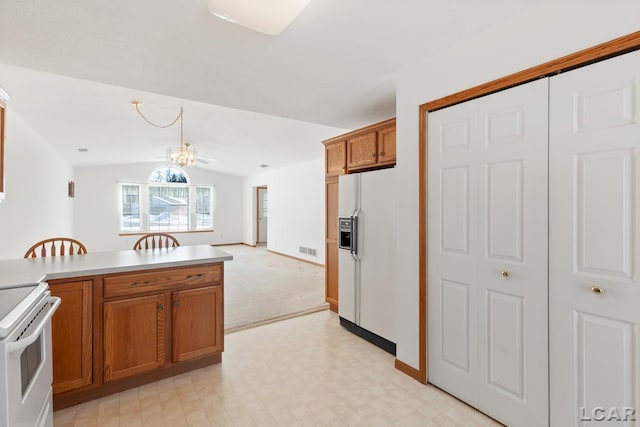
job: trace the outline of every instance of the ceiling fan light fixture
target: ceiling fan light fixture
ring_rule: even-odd
[[[171,147],[167,148],[167,164],[181,167],[190,166],[196,167],[198,160],[197,155],[197,151],[191,148],[189,143],[184,143],[177,147],[173,148]]]
[[[283,32],[303,10],[311,0],[208,0],[208,7],[210,12],[217,17],[237,24],[258,32],[272,36],[276,36]]]

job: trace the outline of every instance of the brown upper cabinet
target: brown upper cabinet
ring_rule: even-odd
[[[346,140],[339,140],[325,146],[325,171],[327,177],[336,176],[346,173]]]
[[[381,167],[396,165],[396,130],[395,119],[391,119],[384,122],[379,123],[351,133],[347,135],[347,172],[374,169]]]
[[[394,164],[396,163],[396,124],[377,131],[378,142],[377,147],[378,159],[377,163],[381,165]]]
[[[347,166],[348,170],[352,170],[371,167],[377,163],[377,132],[373,131],[362,135],[358,135],[348,139],[347,144]]]

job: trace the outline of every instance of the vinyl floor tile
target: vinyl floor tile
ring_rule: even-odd
[[[91,426],[130,427],[178,427],[327,426],[385,427],[389,426],[450,427],[499,427],[498,423],[433,386],[420,384],[394,368],[394,357],[343,329],[334,313],[322,311],[225,335],[225,350],[222,363],[203,368],[79,405],[54,412],[54,427]]]

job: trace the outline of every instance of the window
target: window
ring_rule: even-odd
[[[190,184],[190,179],[186,172],[176,167],[160,167],[153,171],[149,178],[148,183],[120,183],[120,233],[154,232],[204,231],[213,229],[214,195],[214,188],[210,186],[198,186]]]

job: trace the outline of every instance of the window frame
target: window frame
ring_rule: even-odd
[[[129,235],[144,234],[152,232],[183,233],[206,232],[214,232],[216,199],[216,185],[199,185],[188,183],[170,183],[148,182],[137,182],[128,180],[118,182],[118,230],[119,235]],[[186,230],[172,230],[170,229],[150,230],[150,187],[179,187],[188,189],[189,201],[187,206],[188,214],[188,222]],[[139,229],[124,229],[123,224],[124,207],[123,198],[123,186],[137,186],[139,189]],[[198,212],[197,188],[209,189],[209,225],[206,227],[199,227],[197,218]]]

